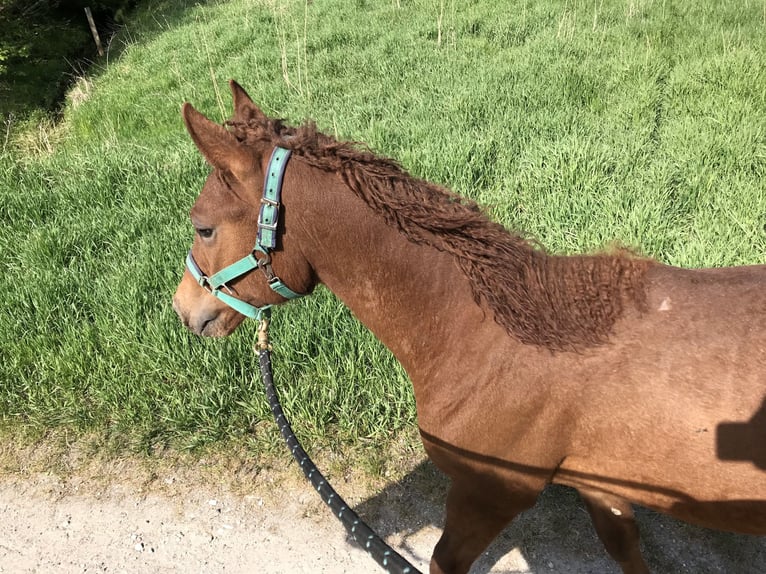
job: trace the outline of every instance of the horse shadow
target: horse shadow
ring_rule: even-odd
[[[584,505],[574,489],[551,484],[541,495],[534,507],[518,516],[495,540],[471,568],[471,574],[485,574],[491,572],[520,573],[619,574],[620,570],[607,554],[596,534]],[[642,550],[652,572],[658,574],[753,574],[766,572],[766,538],[720,532],[690,525],[641,507],[636,507],[636,518],[641,532]],[[389,541],[395,549],[426,572],[431,552],[441,532],[448,480],[426,459],[400,480],[358,505],[355,510],[378,534]]]
[[[759,469],[766,470],[766,444],[763,439],[766,428],[766,399],[761,407],[748,422],[729,421],[720,423],[716,429],[716,441],[718,458],[727,461],[746,461],[751,462]]]

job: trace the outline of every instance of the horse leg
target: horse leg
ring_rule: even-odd
[[[430,574],[466,574],[476,559],[508,523],[520,512],[534,505],[538,493],[529,491],[509,493],[508,488],[493,488],[483,484],[479,481],[473,483],[452,481],[447,497],[445,526],[441,537],[435,548],[430,565]]]
[[[639,533],[630,503],[624,499],[607,493],[585,489],[578,489],[590,514],[597,533],[612,558],[617,561],[625,574],[649,574],[649,570],[640,552],[639,543]]]

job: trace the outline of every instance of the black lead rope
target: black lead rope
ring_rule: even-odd
[[[259,334],[264,333],[262,339],[259,335],[258,351],[260,368],[267,398],[275,420],[285,441],[293,456],[300,466],[304,474],[324,501],[344,526],[352,538],[363,548],[388,572],[394,574],[422,574],[412,565],[393,549],[366,524],[359,517],[345,502],[330,485],[301,446],[282,410],[273,382],[269,347],[265,337],[266,325],[259,327]]]

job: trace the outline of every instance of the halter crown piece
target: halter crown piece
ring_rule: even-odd
[[[186,258],[186,267],[199,285],[228,305],[244,315],[259,320],[270,315],[270,305],[258,307],[244,301],[232,295],[227,283],[259,267],[264,272],[269,288],[287,299],[299,298],[303,295],[290,290],[272,271],[270,253],[276,246],[282,183],[285,170],[291,151],[280,147],[274,147],[266,172],[257,226],[257,237],[255,245],[251,253],[209,277],[204,274],[197,264],[190,250]],[[260,260],[256,256],[257,251],[264,255]]]

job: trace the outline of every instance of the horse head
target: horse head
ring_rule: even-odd
[[[207,336],[225,336],[233,332],[246,316],[256,317],[269,307],[312,290],[316,282],[310,265],[297,245],[289,211],[284,208],[278,194],[276,201],[263,194],[269,181],[268,172],[274,169],[272,157],[274,146],[269,140],[241,141],[225,127],[212,122],[186,102],[182,109],[185,125],[195,144],[208,163],[213,168],[190,212],[190,217],[195,233],[185,272],[173,298],[173,306],[184,324],[197,334]],[[255,125],[271,122],[239,85],[231,81],[235,110],[233,122]],[[262,240],[259,227],[267,226],[271,242]],[[290,153],[282,148],[281,161],[286,162]],[[280,171],[278,184],[281,188],[284,171]],[[285,177],[294,183],[288,185],[295,188],[296,177]]]

